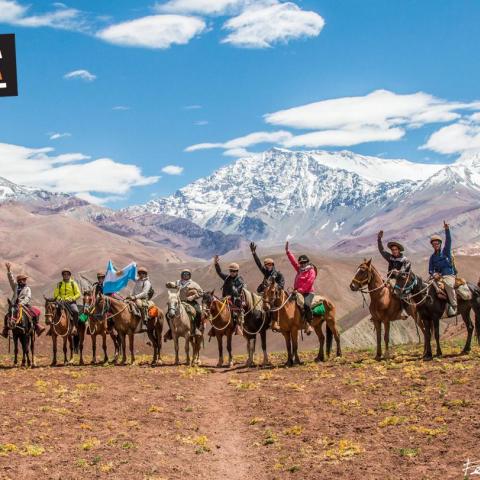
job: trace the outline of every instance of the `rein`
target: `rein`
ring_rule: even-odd
[[[212,326],[215,330],[219,331],[223,331],[227,329],[228,327],[232,322],[232,315],[230,315],[230,318],[227,324],[223,327],[216,327],[213,323],[213,321],[217,319],[221,314],[225,308],[228,304],[228,297],[226,297],[223,301],[219,299],[214,296],[214,300],[221,303],[222,305],[220,309],[215,316],[209,319]],[[210,307],[209,310],[210,312]]]

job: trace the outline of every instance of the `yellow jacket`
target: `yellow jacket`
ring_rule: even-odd
[[[62,281],[58,283],[54,291],[54,299],[61,300],[69,302],[73,302],[80,298],[81,294],[79,287],[75,280],[71,279],[70,281],[66,282]]]

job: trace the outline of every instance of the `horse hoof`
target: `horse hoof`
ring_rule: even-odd
[[[287,361],[284,365],[285,367],[289,368],[293,366],[293,361]]]
[[[468,354],[470,354],[470,350],[463,350],[460,352],[460,356],[470,355]]]
[[[323,357],[316,357],[315,360],[316,363],[321,363],[325,361],[325,358]]]
[[[216,366],[218,368],[222,368],[223,366],[223,362],[218,362]]]
[[[163,361],[160,359],[158,359],[156,363],[156,365],[160,365],[159,366],[163,365]]]
[[[376,357],[375,355],[375,360],[377,361],[381,361],[382,359],[382,357],[377,355]]]
[[[234,365],[233,361],[232,361],[228,363],[228,368],[232,368]]]
[[[423,361],[431,361],[433,360],[433,356],[431,355],[424,355],[422,358]]]

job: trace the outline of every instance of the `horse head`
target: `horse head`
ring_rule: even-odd
[[[45,305],[45,318],[50,320],[50,322],[52,321],[56,314],[58,310],[59,306],[57,302],[54,298],[49,298],[44,295]]]
[[[272,308],[279,297],[280,292],[280,288],[276,282],[272,277],[267,280],[266,285],[263,291],[262,295],[262,299],[263,307],[264,311],[268,311]]]
[[[350,289],[355,292],[368,285],[372,277],[372,270],[373,268],[372,263],[372,259],[367,260],[365,259],[359,266],[350,284]]]
[[[170,290],[168,290],[168,294],[167,307],[166,317],[171,320],[175,318],[178,313],[179,309],[180,301],[179,297],[178,292],[174,292]]]

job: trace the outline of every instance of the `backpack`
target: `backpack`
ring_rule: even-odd
[[[153,297],[155,293],[154,289],[153,288],[151,284],[147,295],[148,300],[151,300]]]

